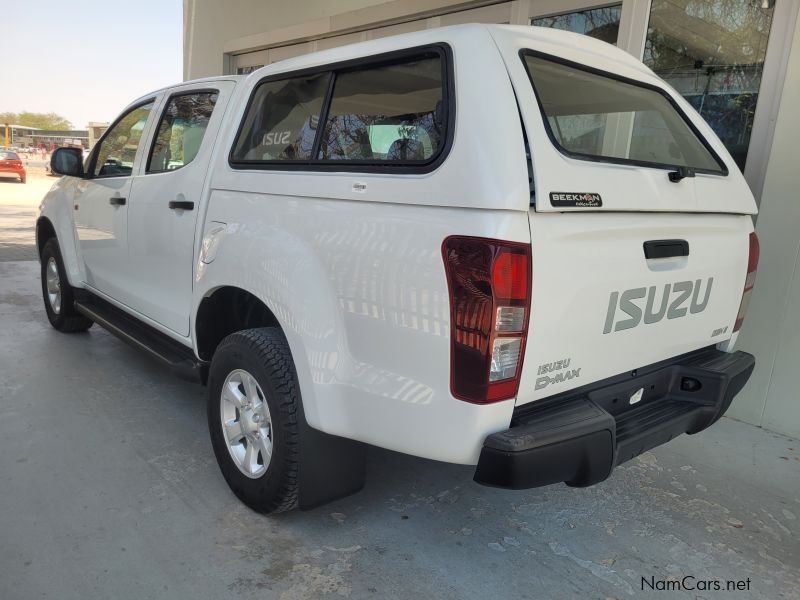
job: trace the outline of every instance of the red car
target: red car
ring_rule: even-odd
[[[17,175],[22,183],[26,183],[26,171],[18,155],[14,152],[0,150],[0,175],[12,174]]]

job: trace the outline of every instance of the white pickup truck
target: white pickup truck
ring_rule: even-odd
[[[751,217],[757,206],[742,176],[720,140],[684,99],[637,60],[612,46],[583,36],[532,27],[467,25],[435,29],[319,52],[270,65],[245,77],[225,76],[188,82],[145,95],[126,108],[84,162],[76,149],[56,150],[51,167],[63,176],[45,197],[36,227],[45,307],[52,326],[63,332],[85,331],[95,322],[169,365],[177,374],[207,385],[209,433],[222,473],[236,495],[259,512],[309,508],[362,488],[365,444],[431,459],[474,465],[477,483],[522,489],[560,482],[583,487],[605,480],[615,466],[682,433],[696,433],[718,420],[753,371],[754,358],[733,348],[753,286],[759,251]]]

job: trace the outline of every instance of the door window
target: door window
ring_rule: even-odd
[[[150,173],[177,170],[192,162],[200,148],[218,96],[216,91],[190,93],[172,97],[162,115],[150,154],[146,171]]]
[[[99,148],[95,152],[95,160],[92,174],[96,177],[118,177],[131,175],[136,154],[146,122],[153,107],[154,102],[151,100],[130,110],[121,117],[110,129],[99,144]]]
[[[719,136],[740,168],[744,170],[774,10],[774,1],[732,0],[652,0],[643,61],[658,75],[669,83],[694,106]]]

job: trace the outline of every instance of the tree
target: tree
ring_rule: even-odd
[[[20,113],[6,112],[0,114],[0,124],[10,124],[32,127],[48,130],[68,130],[72,129],[72,123],[65,118],[55,113],[36,113],[24,111]]]

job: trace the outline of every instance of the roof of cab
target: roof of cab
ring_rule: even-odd
[[[211,83],[219,81],[241,81],[247,77],[244,75],[222,75],[220,76],[212,76],[185,81],[153,90],[141,96],[130,103],[126,108],[135,106],[135,105],[143,102],[164,91],[172,90],[183,86],[206,83]]]

